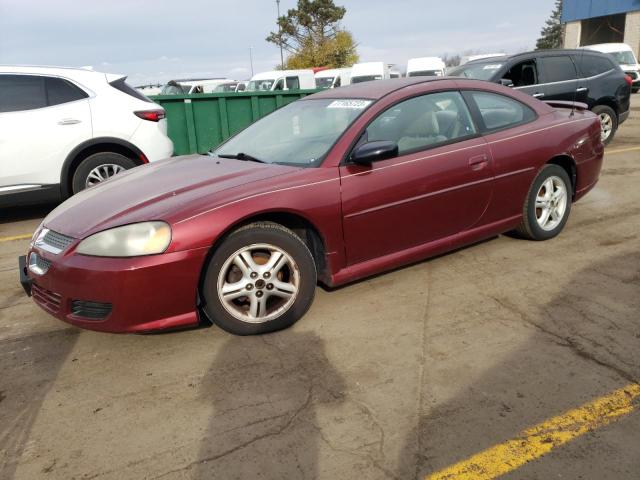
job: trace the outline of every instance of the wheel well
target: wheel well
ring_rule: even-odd
[[[63,181],[62,189],[65,196],[70,196],[72,193],[72,182],[73,176],[77,168],[83,160],[92,155],[98,153],[103,153],[107,152],[120,154],[132,160],[138,165],[142,165],[144,162],[135,151],[121,144],[104,142],[90,145],[77,152],[73,157],[68,165],[67,173]]]
[[[596,105],[594,105],[594,108],[598,106],[606,106],[612,109],[614,113],[616,116],[616,123],[618,119],[618,112],[616,104],[613,100],[607,98],[603,98],[598,101]]]
[[[577,170],[575,162],[571,157],[566,155],[562,155],[553,158],[547,163],[557,165],[564,169],[569,177],[571,181],[572,190],[572,194],[575,195],[575,193],[577,182]]]
[[[229,228],[220,238],[217,243],[226,237],[227,234],[237,229],[249,224],[260,221],[267,221],[277,223],[291,230],[299,236],[305,243],[312,254],[316,267],[318,279],[324,283],[328,281],[328,275],[325,252],[326,252],[324,241],[318,229],[310,222],[302,216],[288,212],[266,212],[268,213],[259,214],[245,219]]]

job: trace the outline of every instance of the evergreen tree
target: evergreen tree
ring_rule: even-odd
[[[556,0],[556,4],[550,18],[545,22],[546,26],[541,29],[541,37],[537,40],[536,49],[545,49],[562,48],[563,44],[564,29],[561,22],[562,4],[562,0]]]

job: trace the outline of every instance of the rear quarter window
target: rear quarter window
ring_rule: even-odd
[[[109,83],[112,87],[130,96],[135,98],[146,102],[153,103],[150,99],[141,93],[137,90],[126,83],[126,79],[124,77]]]
[[[536,114],[530,107],[512,98],[503,95],[480,91],[468,91],[464,93],[466,98],[470,99],[476,106],[480,115],[483,125],[483,131],[486,133],[513,127],[535,120]]]
[[[611,59],[601,56],[585,54],[586,55],[578,55],[574,57],[577,65],[582,76],[587,78],[590,77],[595,76],[613,69],[616,67]]]

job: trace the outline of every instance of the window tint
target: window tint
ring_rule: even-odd
[[[300,88],[300,84],[299,79],[296,75],[292,77],[286,77],[286,83],[287,89],[292,90],[299,90]]]
[[[48,105],[57,105],[82,99],[89,96],[82,90],[66,80],[59,78],[48,77],[46,80],[46,85],[48,100]]]
[[[23,75],[0,75],[0,112],[9,112],[35,109],[47,106],[47,101],[44,77]]]
[[[588,78],[603,73],[612,69],[615,67],[608,58],[585,54],[586,55],[580,54],[574,57],[582,77]]]
[[[539,83],[537,69],[535,60],[526,60],[528,61],[521,62],[511,67],[503,77],[503,78],[512,82],[514,87],[521,87],[533,85]]]
[[[506,128],[530,121],[536,118],[535,112],[527,106],[518,101],[502,95],[484,92],[472,91],[470,94],[477,106],[485,126],[486,130],[494,130]]]
[[[432,146],[467,137],[476,133],[470,114],[460,93],[455,91],[424,95],[407,100],[396,105],[385,111],[372,122],[367,129],[361,143],[384,140],[393,141],[398,144],[400,154],[427,148]]]
[[[152,102],[150,99],[126,83],[126,77],[124,77],[109,83],[112,87],[126,94],[143,101]],[[173,94],[188,93],[189,87],[183,87],[174,81],[170,81],[162,90],[161,94]]]
[[[576,70],[572,60],[569,56],[554,56],[552,57],[542,57],[538,60],[541,62],[545,77],[544,82],[547,83],[570,80],[575,80],[577,76]]]

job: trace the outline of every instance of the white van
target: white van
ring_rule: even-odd
[[[338,68],[336,69],[330,69],[318,71],[315,75],[315,79],[317,88],[326,88],[326,89],[349,85],[351,82],[351,68]]]
[[[423,57],[419,58],[412,58],[408,60],[406,74],[407,77],[424,76],[444,76],[446,66],[443,60],[439,57]]]
[[[358,63],[353,65],[351,71],[351,84],[375,80],[390,79],[390,73],[388,65],[384,62],[365,62],[363,63]]]
[[[614,57],[615,61],[619,64],[622,70],[632,78],[632,92],[637,93],[640,89],[640,67],[631,47],[629,45],[622,43],[606,43],[604,44],[597,44],[585,46],[580,48],[593,50],[608,54]]]
[[[289,90],[316,89],[316,83],[313,70],[309,69],[307,70],[280,70],[264,72],[255,75],[251,78],[245,91],[266,91]]]

